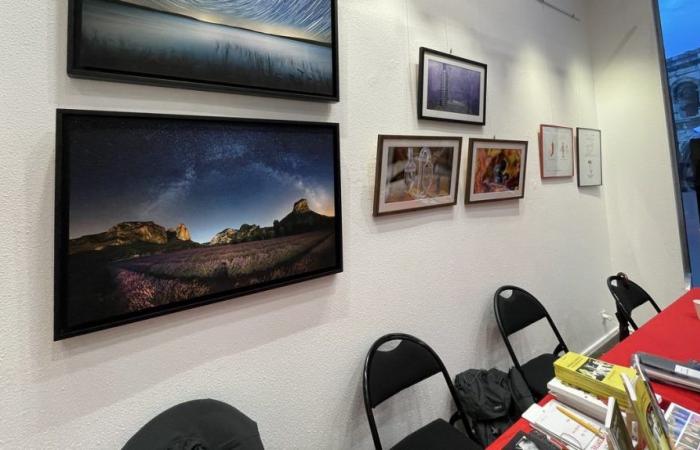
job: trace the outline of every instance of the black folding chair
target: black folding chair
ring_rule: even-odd
[[[568,348],[564,342],[556,326],[544,306],[531,294],[519,287],[506,285],[498,289],[494,296],[494,307],[497,323],[505,344],[515,366],[519,370],[535,397],[540,399],[548,393],[547,384],[554,376],[553,364],[562,352],[568,352]],[[509,336],[541,320],[546,319],[558,340],[558,344],[552,353],[544,353],[521,365],[509,340]]]
[[[607,285],[616,303],[616,314],[620,327],[620,342],[629,336],[629,324],[636,330],[639,328],[632,318],[631,312],[638,307],[649,302],[658,313],[662,311],[651,296],[641,287],[628,278],[626,274],[621,272],[607,278]]]
[[[413,432],[391,448],[396,449],[446,450],[451,449],[481,449],[471,431],[471,427],[459,401],[457,394],[446,368],[436,353],[426,344],[417,338],[406,334],[388,334],[377,340],[370,349],[365,360],[363,386],[365,407],[374,444],[377,450],[382,450],[382,447],[372,410],[386,400],[403,390],[439,373],[443,376],[462,420],[467,431],[467,436],[442,419],[438,419]],[[382,345],[391,341],[399,341],[398,346],[388,351],[378,350]]]

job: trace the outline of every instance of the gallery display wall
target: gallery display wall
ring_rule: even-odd
[[[339,0],[340,103],[320,103],[72,79],[66,76],[67,1],[1,3],[0,139],[2,176],[0,180],[0,286],[0,385],[4,394],[0,425],[0,446],[11,448],[117,448],[140,427],[158,412],[185,400],[210,397],[233,404],[257,421],[267,449],[366,448],[372,447],[361,398],[361,373],[365,353],[376,337],[397,330],[421,337],[438,352],[453,375],[468,368],[507,367],[509,359],[493,320],[492,294],[499,285],[513,283],[528,289],[546,305],[570,347],[581,352],[611,333],[616,324],[602,322],[600,310],[613,310],[603,278],[621,269],[638,278],[663,307],[682,292],[684,285],[651,6],[635,0],[559,1],[582,21],[575,21],[533,1],[485,0]],[[340,123],[344,273],[53,343],[54,124],[56,107]],[[462,136],[461,172],[466,171],[468,138],[528,141],[530,149],[524,199],[464,206],[465,177],[459,176],[456,206],[373,218],[377,135]],[[425,47],[489,64],[486,126],[418,120],[417,97],[419,47]],[[537,132],[541,124],[603,129],[603,187],[579,188],[574,178],[540,180]],[[449,404],[440,384],[428,382],[374,411],[387,445],[438,415],[447,416]],[[516,350],[525,356],[554,343],[537,334],[541,329],[520,337]]]

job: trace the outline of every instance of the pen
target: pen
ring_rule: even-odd
[[[557,405],[557,409],[566,416],[583,427],[592,432],[599,437],[605,438],[605,434],[601,432],[601,430],[596,427],[567,409]]]

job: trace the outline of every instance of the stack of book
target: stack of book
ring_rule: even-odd
[[[640,361],[640,356],[646,356],[647,365],[655,364],[658,369],[660,362],[646,355],[633,355],[632,368],[613,365],[575,353],[568,353],[554,363],[556,377],[548,383],[548,388],[556,399],[544,407],[534,405],[524,416],[534,427],[565,447],[589,450],[603,450],[607,448],[615,450],[633,450],[640,443],[650,450],[671,450],[674,443],[688,441],[690,437],[683,437],[671,431],[658,404],[659,399],[652,391],[647,373]],[[674,412],[670,415],[678,420],[672,431],[685,430],[691,423],[689,436],[700,426],[693,428],[694,419],[680,420],[691,416],[691,412]],[[700,438],[697,449],[691,446],[695,450],[700,450]]]
[[[569,352],[557,360],[554,364],[554,369],[556,377],[567,384],[599,397],[606,399],[613,396],[624,410],[629,408],[629,401],[620,375],[624,374],[630,377],[636,377],[637,372],[632,368],[610,364],[599,360],[575,353]]]

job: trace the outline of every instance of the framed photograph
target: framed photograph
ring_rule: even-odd
[[[340,198],[339,135],[337,124],[67,110],[57,110],[55,275],[55,336],[57,340],[335,273],[342,272],[342,227]]]
[[[486,116],[487,65],[448,54],[425,48],[420,48],[418,109],[418,119],[430,119],[484,125]]]
[[[596,129],[582,128],[577,128],[577,143],[578,165],[578,186],[583,187],[602,186],[602,164],[601,141],[601,131]]]
[[[540,140],[540,164],[541,178],[545,179],[550,178],[566,178],[574,176],[574,152],[573,148],[574,142],[573,129],[554,125],[541,125],[539,134]]]
[[[378,141],[374,206],[374,216],[378,216],[422,209],[456,205],[462,142],[462,137],[393,136],[380,135]]]
[[[337,0],[302,0],[272,3],[266,0],[227,1],[157,0],[69,0],[68,59],[68,74],[73,77],[194,89],[222,91],[326,101],[339,101],[337,26]]]
[[[524,198],[527,155],[528,142],[524,141],[470,139],[469,146],[469,157],[467,175],[467,189],[466,204]]]

